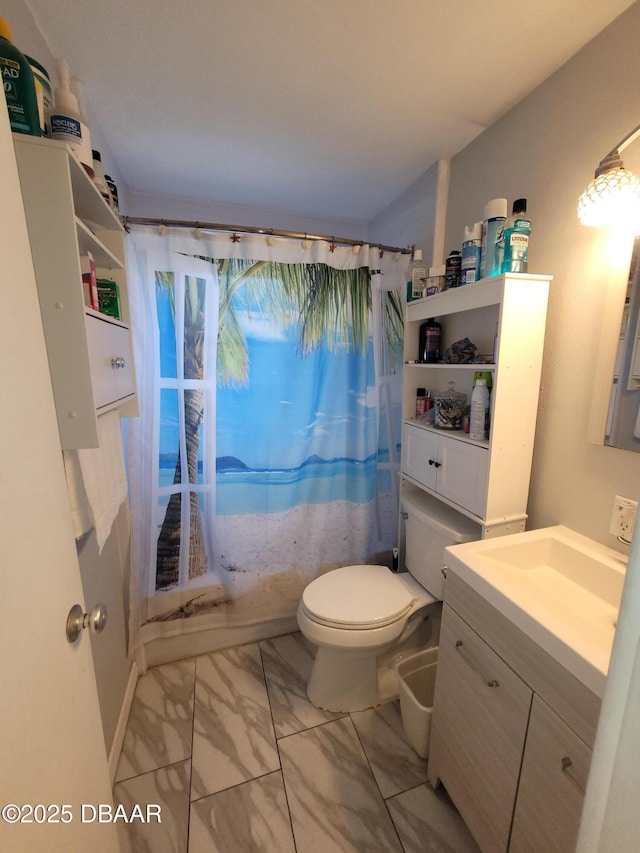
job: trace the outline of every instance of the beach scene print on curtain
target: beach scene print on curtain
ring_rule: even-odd
[[[175,276],[171,271],[155,270],[154,290],[158,332],[157,469],[157,519],[153,529],[155,560],[146,621],[204,616],[222,624],[251,623],[293,615],[304,586],[324,570],[354,562],[388,562],[397,537],[397,505],[391,459],[397,459],[400,430],[400,391],[394,400],[376,364],[401,382],[402,308],[399,292],[374,290],[368,267],[340,270],[321,264],[292,264],[226,258],[213,262],[219,285],[217,311],[212,311],[203,279]],[[215,344],[215,356],[206,353]]]

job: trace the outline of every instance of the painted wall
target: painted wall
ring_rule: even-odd
[[[576,217],[576,202],[602,157],[640,121],[637,93],[640,88],[640,63],[636,60],[640,30],[640,3],[636,3],[550,78],[452,160],[445,245],[450,248],[460,244],[465,224],[481,219],[486,200],[496,197],[527,197],[534,224],[531,240],[530,271],[555,276],[551,286],[540,401],[529,505],[531,527],[562,523],[613,547],[617,546],[608,529],[615,494],[640,497],[640,454],[588,444],[587,437],[593,378],[597,372],[602,318],[613,291],[621,300],[628,270],[632,240],[581,226]],[[624,152],[625,165],[637,172],[640,167],[640,144]]]
[[[436,205],[438,186],[438,164],[436,164],[382,211],[369,223],[368,233],[370,241],[403,247],[412,245],[423,251],[423,258],[429,266],[433,264],[433,245],[436,215]]]

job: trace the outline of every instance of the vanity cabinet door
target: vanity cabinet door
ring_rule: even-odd
[[[533,702],[518,794],[510,849],[511,853],[573,853],[577,839],[585,789],[591,758],[591,749],[536,695]]]
[[[432,785],[443,783],[481,849],[489,853],[507,850],[532,695],[532,691],[446,603],[443,611],[429,759],[429,779]]]

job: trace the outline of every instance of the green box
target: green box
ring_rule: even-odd
[[[97,284],[99,307],[100,312],[119,320],[121,319],[121,314],[119,288],[114,280],[97,278]]]

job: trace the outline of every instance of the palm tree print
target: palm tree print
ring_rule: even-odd
[[[248,382],[249,364],[247,345],[233,298],[240,288],[245,288],[246,301],[258,306],[284,329],[296,322],[299,326],[298,350],[303,357],[321,345],[332,351],[364,352],[367,346],[372,300],[371,276],[368,269],[338,270],[323,264],[285,264],[272,262],[231,259],[220,260],[207,259],[216,265],[220,285],[216,364],[218,385],[244,385]],[[204,283],[196,278],[188,278],[185,284],[184,339],[184,371],[186,379],[203,379],[205,334]],[[170,497],[157,543],[156,590],[166,589],[179,583],[179,569],[181,529],[181,491],[176,491]],[[189,483],[197,483],[200,430],[204,415],[204,396],[200,390],[184,390],[184,409],[186,464]],[[206,572],[207,562],[201,515],[197,492],[189,491],[189,545],[188,578],[192,579]],[[397,359],[403,333],[402,301],[397,291],[386,291],[383,303],[383,324],[389,360]],[[156,272],[156,286],[168,291],[175,320],[175,291],[172,273]],[[174,485],[181,484],[182,462],[179,453],[174,474]]]

